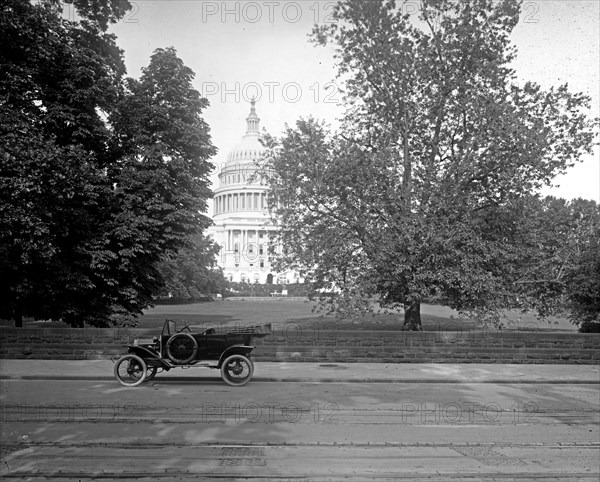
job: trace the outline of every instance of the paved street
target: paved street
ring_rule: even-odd
[[[110,361],[84,362],[1,360],[0,369],[2,420],[2,456],[0,476],[3,480],[216,480],[466,480],[597,480],[600,473],[600,389],[597,366],[555,365],[507,365],[257,364],[255,378],[246,387],[232,388],[220,380],[218,373],[204,369],[174,370],[141,387],[123,388],[112,378]]]

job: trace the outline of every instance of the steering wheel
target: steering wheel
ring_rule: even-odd
[[[191,333],[192,331],[189,326],[187,322],[183,321],[183,324],[184,326],[178,330],[177,329],[177,333],[181,333],[182,331],[186,329]]]

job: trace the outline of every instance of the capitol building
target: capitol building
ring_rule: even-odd
[[[218,258],[218,263],[227,279],[234,282],[287,284],[300,281],[295,273],[276,273],[271,269],[268,252],[269,243],[276,229],[271,223],[267,202],[269,187],[257,172],[266,149],[260,144],[259,119],[256,113],[254,100],[252,98],[250,112],[246,120],[247,126],[245,135],[229,153],[219,173],[218,186],[214,191],[214,200],[213,225],[207,232],[221,248]]]

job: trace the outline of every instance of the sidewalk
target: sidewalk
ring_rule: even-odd
[[[256,362],[253,381],[292,382],[343,382],[366,383],[549,383],[572,384],[600,384],[600,365],[544,364],[412,364],[366,363],[324,363]],[[112,360],[0,360],[0,380],[114,380]],[[156,375],[164,380],[220,378],[220,373],[216,370],[199,368],[189,369],[176,369]]]

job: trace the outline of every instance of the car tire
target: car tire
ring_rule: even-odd
[[[147,366],[143,359],[136,355],[129,354],[122,357],[115,363],[114,370],[115,376],[121,385],[128,387],[133,387],[142,383],[147,378]]]
[[[226,358],[221,365],[221,374],[224,381],[229,385],[239,387],[248,383],[252,379],[254,368],[253,362],[246,356],[239,354],[233,354]]]

